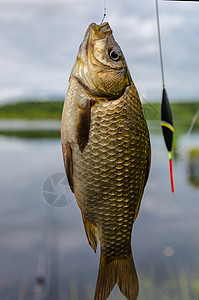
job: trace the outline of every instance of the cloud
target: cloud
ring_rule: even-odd
[[[64,95],[67,87],[67,81],[79,47],[89,22],[100,22],[103,14],[103,1],[81,0],[46,0],[42,1],[36,0],[0,0],[0,32],[1,36],[0,45],[0,74],[1,78],[0,87],[0,102],[7,100],[9,95],[14,96],[14,90],[18,96],[20,91],[31,94],[57,94]],[[133,2],[128,0],[121,1],[117,0],[107,2],[107,20],[113,28],[114,34],[124,53],[136,84],[140,92],[153,100],[161,95],[161,82],[155,9],[155,1],[152,5],[151,0],[146,0],[144,5],[137,0]],[[199,5],[195,3],[179,3],[160,2],[160,16],[165,74],[167,86],[172,98],[184,96],[197,97],[198,91],[198,84],[199,62],[198,57],[199,41],[196,37],[199,26]]]
[[[14,87],[9,87],[1,88],[0,91],[0,99],[2,99],[1,103],[6,103],[10,101],[14,102],[13,101],[13,99],[18,98],[20,99],[22,97],[26,94],[25,88],[17,86],[19,87],[12,88]]]

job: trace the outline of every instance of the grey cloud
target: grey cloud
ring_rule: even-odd
[[[34,0],[0,0],[0,67],[0,103],[9,97],[5,92],[9,90],[12,96],[16,90],[20,93],[43,95],[57,94],[64,95],[67,87],[67,81],[79,47],[89,22],[100,22],[103,12],[103,1],[81,0],[58,0],[44,1]],[[161,83],[155,9],[155,1],[146,0],[144,5],[137,0],[132,2],[128,0],[120,1],[107,0],[107,20],[113,28],[115,37],[124,53],[136,84],[140,92],[152,99],[156,99],[161,96]],[[171,97],[180,97],[184,95],[197,98],[198,85],[199,63],[198,57],[199,43],[197,36],[199,25],[199,3],[172,3],[160,1],[160,15],[164,64],[166,81]]]

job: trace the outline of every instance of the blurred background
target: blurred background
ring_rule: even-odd
[[[82,300],[93,299],[99,259],[99,249],[95,255],[87,242],[79,210],[65,180],[60,138],[60,122],[63,103],[68,85],[68,80],[79,46],[90,22],[100,23],[103,16],[104,0],[0,0],[0,267],[0,299],[57,300],[61,299]],[[175,130],[174,147],[174,169],[175,193],[171,195],[170,186],[168,156],[160,128],[160,107],[162,90],[156,20],[155,7],[155,0],[145,0],[144,4],[137,0],[106,0],[107,14],[106,20],[110,23],[116,40],[122,48],[134,81],[142,99],[144,111],[150,129],[152,148],[152,168],[138,218],[134,224],[132,243],[134,257],[140,284],[139,300],[164,299],[182,300],[197,299],[199,292],[199,138],[198,98],[199,86],[199,41],[198,37],[199,23],[199,2],[175,2],[159,1],[161,31],[165,76],[167,90],[172,106]],[[116,287],[109,299],[124,299]]]

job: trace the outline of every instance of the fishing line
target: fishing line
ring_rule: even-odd
[[[162,84],[164,88],[165,86],[164,70],[163,63],[163,58],[162,51],[161,40],[160,29],[159,14],[158,0],[156,0],[156,14],[157,20],[158,36],[159,49],[160,59],[161,68],[162,80]]]
[[[156,11],[157,21],[158,37],[159,47],[160,61],[161,67],[162,81],[163,89],[162,94],[161,115],[161,122],[162,130],[166,146],[168,151],[169,165],[170,174],[171,186],[171,190],[173,194],[174,192],[174,185],[173,174],[172,153],[172,145],[174,128],[173,127],[172,113],[170,105],[165,86],[164,70],[163,65],[163,59],[161,41],[160,28],[159,13],[158,0],[156,0]]]
[[[102,25],[106,16],[106,9],[107,11],[106,6],[106,0],[104,0],[104,12],[102,20],[100,24],[101,25]]]

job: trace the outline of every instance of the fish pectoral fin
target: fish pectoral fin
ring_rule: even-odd
[[[69,184],[72,191],[73,192],[74,192],[73,185],[73,165],[72,154],[72,150],[69,142],[65,142],[67,143],[62,144],[62,149],[64,161],[65,168],[68,181]]]
[[[129,300],[136,300],[138,296],[138,280],[136,271],[133,260],[131,248],[128,255],[124,257],[119,257],[112,260],[107,260],[101,250],[101,252],[98,277],[96,287],[94,300],[106,300],[109,296],[112,290],[117,283],[122,294]]]
[[[88,100],[83,104],[85,105],[79,105],[78,112],[77,124],[76,131],[77,140],[79,147],[80,150],[83,151],[85,147],[88,142],[89,138],[90,125],[91,121],[91,102],[92,101]]]
[[[96,230],[96,226],[88,220],[88,219],[82,211],[82,217],[83,221],[86,234],[88,241],[90,245],[94,251],[95,252],[96,252],[97,246],[97,241]]]

